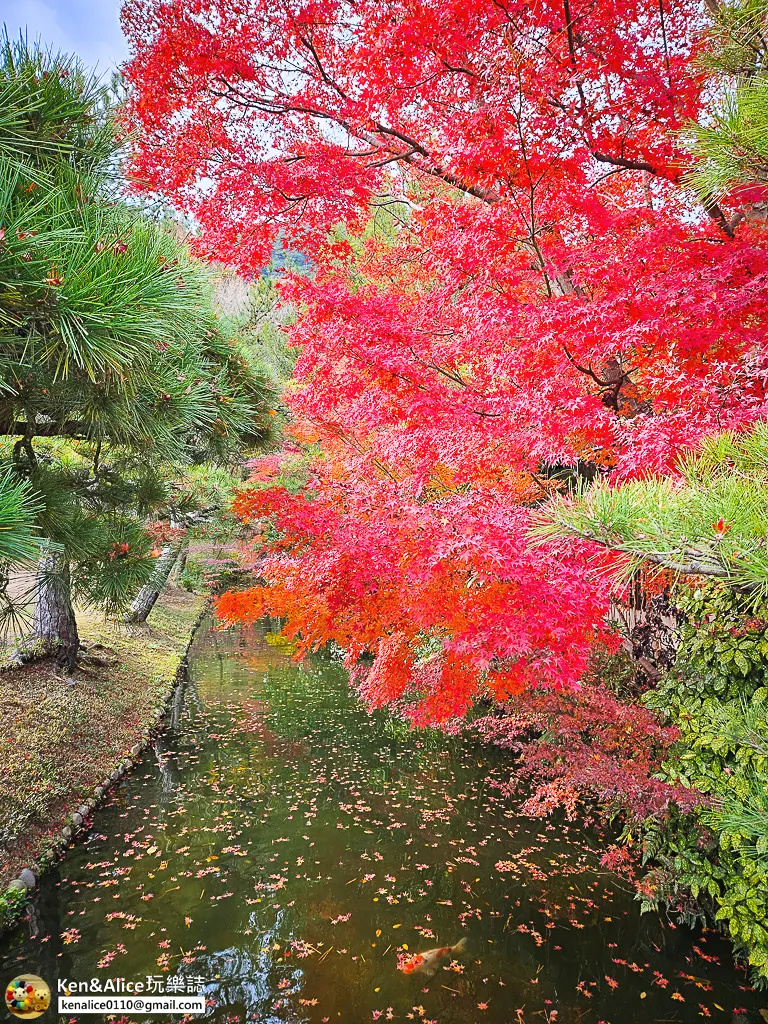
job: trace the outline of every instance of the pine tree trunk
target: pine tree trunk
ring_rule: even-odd
[[[124,618],[124,622],[141,623],[145,622],[168,579],[181,549],[181,544],[177,542],[164,545],[150,580],[142,587]]]
[[[189,553],[189,544],[185,542],[181,549],[181,550],[172,572],[171,577],[169,577],[170,581],[177,583],[181,575],[185,570]]]
[[[183,549],[180,556],[178,568],[179,574],[185,570],[189,553],[189,544],[186,544]]]
[[[37,598],[33,621],[32,645],[41,646],[43,655],[55,655],[57,662],[71,672],[75,668],[79,645],[79,638],[76,620],[71,600],[70,570],[68,561],[63,554],[47,550],[40,556],[37,569]]]

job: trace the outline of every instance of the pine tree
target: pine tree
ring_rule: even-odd
[[[710,5],[713,21],[710,33],[713,45],[704,63],[706,68],[720,86],[720,100],[709,122],[696,125],[692,130],[694,152],[698,159],[687,180],[703,199],[717,201],[731,193],[763,198],[768,180],[768,0],[740,0],[736,3]]]
[[[747,433],[725,432],[703,440],[699,449],[681,456],[675,476],[648,476],[613,487],[605,478],[571,496],[558,496],[540,508],[534,518],[533,536],[540,540],[573,535],[623,556],[609,565],[618,581],[631,578],[644,562],[682,575],[707,577],[758,601],[768,597],[768,551],[765,540],[768,529],[768,423],[762,421]]]
[[[179,479],[189,462],[237,460],[245,446],[265,436],[265,384],[251,371],[243,352],[215,315],[208,272],[190,256],[175,232],[124,199],[120,177],[117,110],[107,89],[73,60],[5,40],[0,61],[0,433],[7,481],[22,482],[37,499],[36,523],[43,544],[35,585],[37,600],[31,640],[44,653],[56,653],[62,664],[73,667],[79,643],[71,602],[73,596],[113,613],[122,609],[155,569],[147,519],[184,515],[192,507]]]

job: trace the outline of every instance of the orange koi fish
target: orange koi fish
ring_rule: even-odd
[[[453,955],[461,953],[466,947],[466,937],[462,937],[454,946],[439,947],[420,953],[415,954],[405,960],[400,969],[407,974],[419,973],[429,976],[433,976],[446,960],[450,959]]]

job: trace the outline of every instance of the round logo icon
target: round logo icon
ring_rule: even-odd
[[[7,984],[5,991],[5,1004],[10,1013],[21,1019],[32,1019],[40,1016],[49,1008],[51,997],[50,987],[40,976],[25,974],[16,977]]]

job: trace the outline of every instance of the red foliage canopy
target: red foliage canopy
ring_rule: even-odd
[[[269,586],[222,601],[221,612],[236,619],[282,613],[308,646],[336,639],[356,662],[364,651],[375,657],[360,685],[372,704],[418,694],[412,715],[440,721],[463,713],[481,685],[503,698],[532,683],[569,686],[581,676],[589,647],[602,632],[607,599],[582,546],[531,551],[526,541],[527,509],[550,493],[558,471],[668,472],[680,448],[713,431],[765,416],[768,256],[759,226],[715,205],[700,209],[679,186],[687,161],[682,129],[707,103],[707,84],[694,60],[706,43],[703,5],[691,0],[474,0],[283,0],[127,0],[122,18],[135,52],[128,69],[139,142],[133,170],[138,179],[199,221],[202,250],[251,272],[264,265],[276,237],[312,255],[317,273],[286,283],[286,298],[303,311],[291,338],[301,351],[290,401],[296,445],[311,453],[307,487],[295,494],[265,480],[239,497],[238,510],[249,521],[270,517],[282,533],[261,568]]]

